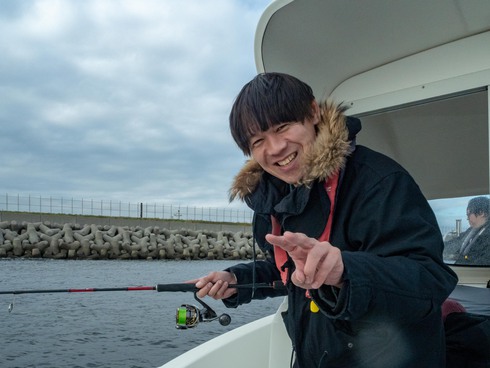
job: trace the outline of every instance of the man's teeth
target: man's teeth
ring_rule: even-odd
[[[279,167],[280,166],[284,166],[288,164],[296,157],[296,153],[294,153],[290,155],[285,159],[283,160],[278,162]]]

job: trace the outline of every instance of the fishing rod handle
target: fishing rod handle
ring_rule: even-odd
[[[158,284],[155,288],[157,292],[195,292],[199,290],[194,284],[190,283],[177,283],[173,284]],[[238,289],[257,289],[264,288],[281,289],[285,286],[280,282],[274,282],[272,285],[263,283],[251,284],[229,284],[228,287]]]
[[[196,288],[195,284],[185,283],[177,283],[175,284],[160,284],[156,285],[156,291],[159,292],[195,292],[199,290],[200,289]]]

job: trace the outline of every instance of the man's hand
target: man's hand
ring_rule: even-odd
[[[236,288],[228,288],[228,284],[236,284],[237,282],[235,275],[229,272],[225,271],[219,271],[213,272],[205,276],[198,279],[192,280],[187,281],[187,283],[195,283],[195,286],[200,289],[197,293],[198,298],[202,298],[207,295],[217,300],[227,298],[231,296],[237,292]]]
[[[316,239],[307,237],[305,234],[299,233],[285,232],[282,236],[278,236],[270,234],[266,235],[266,239],[269,243],[282,248],[286,251],[295,263],[296,268],[291,277],[291,281],[299,287],[307,289],[316,289],[320,287],[324,284],[338,287],[342,287],[342,278],[344,267],[340,249],[333,246],[328,242],[320,242]]]

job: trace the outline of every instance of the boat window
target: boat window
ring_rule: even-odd
[[[443,256],[445,263],[458,265],[483,266],[490,266],[490,195],[478,196],[447,199],[431,200],[429,202],[436,216],[444,241],[444,249]]]

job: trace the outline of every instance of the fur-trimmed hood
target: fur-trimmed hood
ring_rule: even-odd
[[[328,102],[320,103],[320,120],[317,126],[317,137],[306,156],[306,161],[303,179],[299,185],[304,185],[308,186],[317,179],[324,180],[340,170],[344,168],[348,155],[352,152],[353,148],[351,143],[360,129],[360,122],[358,119],[348,118],[344,115],[346,109],[343,105],[338,105]],[[248,195],[254,192],[260,182],[263,175],[264,171],[252,157],[246,162],[244,166],[235,177],[229,193],[230,203],[237,197],[242,200]]]

